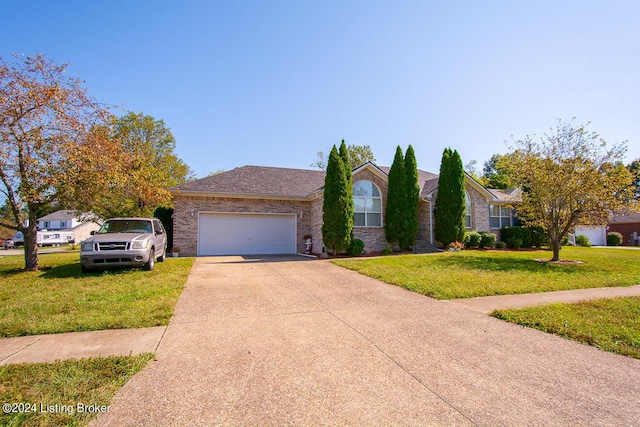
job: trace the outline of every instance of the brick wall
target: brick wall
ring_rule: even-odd
[[[247,213],[292,213],[297,215],[297,231],[296,246],[298,252],[303,253],[305,249],[303,237],[308,234],[312,234],[312,218],[311,203],[304,201],[271,200],[267,199],[249,199],[198,197],[176,195],[173,219],[174,227],[174,246],[180,247],[180,253],[186,256],[197,256],[198,214],[202,212]]]
[[[375,252],[380,251],[388,245],[384,235],[384,227],[353,227],[353,234],[354,238],[364,241],[365,251],[370,252]],[[387,182],[371,171],[367,169],[364,169],[353,177],[353,183],[364,180],[373,182],[378,188],[382,196],[382,222],[384,226],[384,219],[388,186]]]
[[[608,227],[608,232],[617,232],[621,233],[623,237],[622,244],[626,246],[636,246],[640,244],[640,242],[633,240],[632,236],[635,231],[640,238],[640,223],[610,223]]]

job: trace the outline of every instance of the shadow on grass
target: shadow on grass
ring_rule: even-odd
[[[490,257],[463,257],[451,256],[449,257],[440,257],[436,262],[441,265],[453,267],[461,269],[503,272],[516,271],[535,273],[544,273],[549,272],[571,274],[584,271],[584,264],[576,265],[571,264],[567,265],[557,265],[546,262],[542,262],[532,259],[509,257],[500,256]],[[541,256],[540,259],[546,259],[546,256]]]
[[[98,269],[85,273],[82,272],[80,263],[76,262],[46,269],[41,276],[41,278],[48,279],[76,278],[80,279],[84,277],[97,277],[101,276],[124,275],[132,274],[140,270],[129,267],[114,267],[107,269]]]

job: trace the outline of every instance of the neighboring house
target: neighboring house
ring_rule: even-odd
[[[606,235],[607,231],[605,225],[580,225],[576,227],[575,231],[572,236],[569,237],[573,239],[572,242],[575,243],[575,237],[580,235],[584,235],[588,238],[591,245],[598,246],[607,246]]]
[[[76,242],[80,242],[89,237],[91,232],[99,229],[100,225],[95,221],[89,218],[89,215],[81,214],[71,210],[59,210],[38,219],[38,230],[57,231],[68,231],[73,232],[73,237]]]
[[[174,199],[174,245],[180,249],[180,253],[188,256],[207,255],[291,254],[305,252],[305,239],[311,237],[314,253],[322,252],[322,218],[323,190],[325,175],[324,171],[252,166],[245,166],[183,184],[171,189]],[[384,212],[387,194],[389,169],[369,162],[353,170],[353,185],[355,210],[353,236],[364,241],[366,251],[380,251],[389,245],[384,236]],[[506,205],[518,199],[518,192],[506,190],[488,190],[468,175],[465,177],[467,204],[466,224],[469,230],[498,232],[501,227],[514,224],[513,212]],[[421,201],[419,205],[419,227],[417,250],[422,251],[434,250],[433,211],[437,194],[438,175],[419,170],[419,184],[421,191]]]
[[[622,242],[623,245],[636,246],[640,246],[640,213],[633,213],[635,214],[620,215],[616,216],[608,223],[608,232],[617,232],[621,233],[623,237]]]

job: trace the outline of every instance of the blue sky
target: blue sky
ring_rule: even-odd
[[[629,149],[626,163],[640,156],[640,1],[430,1],[320,0],[222,1],[32,1],[4,0],[2,6],[3,24],[0,28],[0,56],[41,53],[58,63],[71,63],[68,73],[84,80],[90,94],[125,111],[142,112],[164,121],[176,138],[176,152],[200,177],[218,169],[229,169],[247,164],[308,169],[319,151],[327,152],[344,138],[348,144],[370,145],[380,165],[391,165],[396,146],[414,145],[420,169],[437,172],[444,147],[458,149],[465,163],[477,159],[479,166],[493,154],[508,152],[505,140],[546,132],[560,119],[586,123],[610,143],[627,140]]]

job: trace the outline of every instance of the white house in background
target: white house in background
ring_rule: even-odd
[[[70,210],[59,210],[38,219],[38,230],[50,232],[54,231],[67,232],[72,232],[74,242],[81,242],[90,236],[91,231],[98,230],[100,226],[91,215],[80,213]]]

